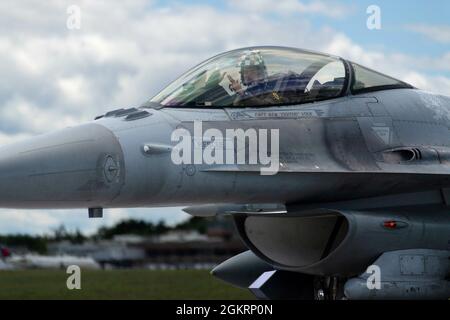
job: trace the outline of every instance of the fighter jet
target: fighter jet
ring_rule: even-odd
[[[53,132],[0,148],[0,208],[87,208],[91,217],[101,216],[104,208],[183,206],[185,211],[196,216],[230,215],[235,222],[237,231],[249,250],[217,266],[211,273],[231,284],[250,289],[258,298],[279,299],[446,299],[450,297],[450,98],[422,91],[404,82],[336,56],[286,47],[250,47],[222,53],[196,66],[141,106],[110,111],[85,124]]]

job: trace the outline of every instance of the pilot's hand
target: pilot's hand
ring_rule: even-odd
[[[242,91],[242,87],[238,80],[233,79],[230,75],[227,75],[229,82],[230,80],[230,84],[229,86],[231,90],[237,92],[237,93],[241,93]]]

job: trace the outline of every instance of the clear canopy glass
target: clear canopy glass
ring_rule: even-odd
[[[405,88],[412,88],[412,86],[402,81],[393,78],[389,76],[370,69],[362,66],[355,63],[351,63],[352,67],[354,71],[354,79],[353,83],[351,87],[353,93],[360,93],[372,91],[388,89]]]
[[[164,106],[181,107],[229,107],[266,106],[304,103],[333,98],[341,95],[344,89],[346,74],[344,63],[341,59],[325,55],[287,48],[260,47],[256,48],[234,50],[214,57],[193,68],[171,84],[153,98],[151,102]]]

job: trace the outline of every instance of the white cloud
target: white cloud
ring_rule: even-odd
[[[120,221],[131,217],[135,219],[151,220],[155,222],[163,220],[169,225],[173,225],[182,221],[189,217],[186,213],[182,212],[179,207],[173,208],[150,208],[128,209],[105,209],[103,218],[88,219],[87,210],[32,210],[4,209],[0,210],[0,234],[13,234],[17,233],[40,234],[49,234],[63,223],[69,231],[81,230],[86,234],[93,234],[102,226],[111,226]]]
[[[33,135],[24,133],[25,134],[20,133],[16,134],[6,134],[2,132],[0,132],[0,146],[7,144],[13,143],[18,141],[26,139],[31,137]]]
[[[233,8],[255,13],[275,13],[284,15],[305,14],[316,14],[334,18],[342,17],[346,15],[351,11],[351,7],[339,4],[334,1],[325,2],[323,1],[307,1],[309,2],[294,0],[248,0],[244,1],[240,0],[229,0],[229,5]]]
[[[286,45],[317,48],[323,39],[329,38],[324,30],[313,30],[307,22],[296,19],[266,21],[263,15],[248,16],[246,12],[227,11],[223,12],[208,6],[192,6],[178,5],[167,8],[152,7],[141,1],[116,3],[83,1],[79,3],[82,15],[81,30],[67,30],[65,20],[67,16],[64,4],[73,4],[68,2],[52,2],[47,6],[36,5],[32,2],[10,3],[12,10],[7,10],[4,3],[0,3],[1,16],[0,27],[9,31],[0,35],[0,67],[3,73],[0,83],[0,102],[3,107],[0,128],[9,128],[14,126],[24,132],[37,133],[53,128],[57,129],[73,123],[89,120],[109,109],[138,104],[150,97],[187,68],[216,53],[237,47],[260,44]],[[16,108],[21,116],[13,117]],[[290,29],[302,30],[294,34]]]
[[[40,234],[43,230],[47,231],[51,228],[56,226],[59,224],[59,220],[54,217],[50,214],[43,212],[35,210],[24,211],[16,210],[3,210],[0,214],[0,233],[4,234],[7,233],[29,233]]]
[[[61,78],[57,80],[57,84],[60,90],[62,91],[61,94],[72,103],[78,104],[82,104],[88,101],[88,97],[92,96],[89,85],[89,80],[85,78],[81,75],[76,75],[74,76]]]
[[[450,69],[450,64],[446,64],[450,61],[450,52],[446,54],[439,59],[435,59],[428,57],[415,57],[397,53],[387,54],[380,51],[374,51],[365,49],[361,46],[355,43],[349,38],[342,34],[335,34],[332,40],[324,46],[323,51],[338,55],[357,63],[361,64],[392,76],[411,84],[421,89],[450,96],[450,78],[443,75],[430,75],[428,71],[442,72],[447,73]]]
[[[450,78],[442,76],[428,76],[415,72],[409,72],[404,75],[403,80],[427,91],[441,93],[450,96]]]
[[[434,41],[445,44],[450,43],[450,25],[437,25],[417,24],[409,25],[405,28],[418,33],[423,35],[428,38]]]

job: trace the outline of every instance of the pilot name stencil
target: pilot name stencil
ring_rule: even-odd
[[[242,111],[238,111],[228,112],[232,120],[237,120],[260,119],[265,119],[282,118],[286,119],[288,118],[295,119],[299,118],[320,117],[325,113],[321,110],[306,109],[304,110],[272,110],[262,111],[258,110]]]

